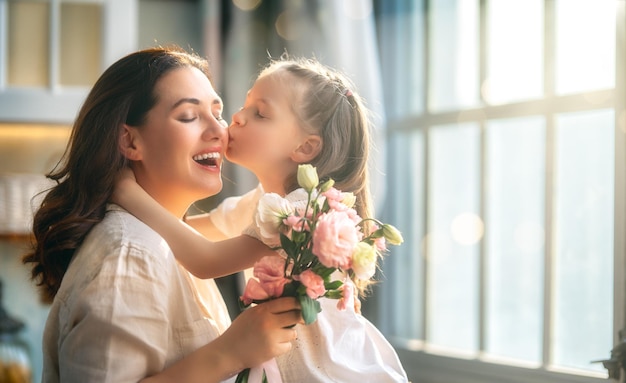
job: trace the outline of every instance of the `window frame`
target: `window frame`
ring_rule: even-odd
[[[544,0],[544,97],[540,99],[496,105],[484,104],[473,109],[431,113],[428,108],[428,83],[424,80],[424,96],[421,115],[386,121],[389,133],[422,130],[425,151],[422,158],[426,183],[428,183],[428,133],[431,126],[470,122],[478,123],[483,133],[487,120],[535,115],[544,116],[546,123],[546,168],[551,169],[553,164],[554,116],[561,113],[599,109],[613,109],[615,113],[614,238],[613,338],[616,345],[619,341],[617,332],[626,326],[626,200],[626,79],[626,73],[618,68],[626,67],[626,4],[622,1],[616,1],[616,25],[615,88],[570,95],[554,95],[554,65],[552,53],[554,44],[554,0]],[[428,343],[421,340],[406,340],[387,335],[396,348],[409,377],[419,377],[419,382],[454,382],[473,383],[500,382],[527,383],[537,381],[548,381],[558,383],[606,382],[607,378],[591,372],[556,368],[550,365],[553,260],[551,239],[553,202],[552,176],[546,173],[545,202],[545,225],[546,235],[544,268],[544,328],[541,366],[522,366],[516,361],[492,359],[480,353],[471,356],[451,354],[429,347]],[[480,73],[479,84],[483,83],[486,73],[486,24],[487,0],[479,0],[479,26]],[[389,310],[394,301],[394,292],[382,286],[381,298],[377,299],[379,326],[385,334],[389,334],[392,325]],[[423,27],[420,32],[423,37],[422,66],[424,79],[428,79],[428,0],[423,1]],[[483,277],[479,287],[479,350],[484,350],[485,328],[485,285]],[[482,240],[480,260],[481,277],[485,275],[485,248]],[[427,334],[427,307],[422,312],[422,333]],[[422,302],[428,302],[427,283],[423,281]],[[481,191],[481,215],[484,216],[484,191]],[[588,96],[605,101],[599,103],[590,103]],[[425,208],[422,225],[427,228],[427,213]],[[399,45],[397,41],[387,41],[383,46]],[[427,259],[422,257],[422,270],[426,270]],[[422,205],[428,206],[428,196],[426,192]],[[409,57],[407,52],[399,52],[398,57]],[[388,152],[394,152],[393,147],[388,145]],[[610,358],[610,350],[606,351],[606,359]],[[395,170],[390,168],[387,174],[392,174]],[[387,278],[394,277],[387,271]]]

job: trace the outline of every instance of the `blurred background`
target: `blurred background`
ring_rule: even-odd
[[[624,341],[617,334],[625,326],[626,216],[626,10],[625,0],[0,0],[0,274],[6,311],[26,324],[20,334],[27,342],[33,365],[33,382],[41,379],[41,338],[48,307],[40,304],[20,257],[28,243],[33,196],[47,185],[45,177],[64,152],[73,119],[88,91],[103,70],[123,55],[140,48],[175,43],[210,58],[216,88],[225,101],[225,117],[237,110],[261,67],[282,53],[315,58],[348,74],[374,114],[372,185],[378,217],[400,228],[406,243],[393,249],[383,263],[374,292],[364,303],[364,313],[395,345],[412,382],[605,382],[610,375],[602,363],[591,362],[610,358],[612,348]],[[195,205],[191,212],[206,211],[227,196],[245,193],[258,183],[248,171],[226,163],[224,191]],[[219,281],[227,301],[234,303],[239,291],[237,277]]]

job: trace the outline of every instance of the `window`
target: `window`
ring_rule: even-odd
[[[0,0],[0,98],[0,117],[3,121],[20,122],[69,123],[73,120],[89,89],[104,69],[123,55],[135,49],[136,43],[136,2],[124,0]]]
[[[624,322],[624,231],[626,188],[625,138],[626,112],[626,79],[623,73],[626,36],[626,5],[620,0],[396,0],[375,2],[387,119],[389,185],[384,219],[400,227],[406,240],[384,262],[385,282],[380,286],[380,328],[395,344],[411,377],[420,381],[477,382],[602,382],[609,376],[601,363],[590,362],[608,358]]]

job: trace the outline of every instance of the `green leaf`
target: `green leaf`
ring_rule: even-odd
[[[302,231],[303,232],[295,231],[296,230],[292,231],[292,238],[294,243],[304,243],[306,240],[306,232]],[[300,223],[297,224],[300,225]]]
[[[296,251],[297,247],[295,243],[291,241],[288,237],[281,233],[280,236],[281,246],[283,250],[287,253],[287,255],[293,258],[296,256]]]
[[[250,370],[251,369],[247,368],[243,370],[237,375],[237,377],[235,383],[247,383],[248,381]]]
[[[324,296],[331,299],[340,299],[343,297],[343,293],[342,290],[328,290]]]
[[[331,282],[325,283],[325,289],[328,290],[335,290],[342,286],[343,284],[343,282],[339,280],[336,280]]]
[[[326,280],[331,276],[333,272],[337,270],[336,268],[329,268],[320,264],[316,267],[315,267],[313,271],[317,274],[323,279]]]
[[[296,292],[298,287],[302,284],[296,281],[292,281],[284,286],[282,297],[293,297],[297,296]]]
[[[302,311],[302,315],[305,322],[305,324],[310,324],[316,321],[318,312],[321,312],[321,307],[320,303],[316,300],[312,299],[307,295],[299,295],[298,299],[300,303]]]

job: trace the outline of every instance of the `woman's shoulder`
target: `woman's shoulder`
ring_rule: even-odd
[[[156,250],[169,250],[162,236],[145,223],[120,206],[115,204],[109,204],[107,207],[107,212],[101,224],[96,226],[104,235],[109,236],[123,244],[128,243],[134,246],[146,246]],[[166,248],[162,248],[165,243]]]
[[[165,283],[169,280],[178,280],[178,268],[174,257],[166,242],[157,234],[146,225],[126,211],[118,206],[110,205],[103,220],[93,227],[73,256],[72,260],[64,276],[58,295],[62,300],[69,300],[89,285],[100,284],[114,284],[123,279],[157,281]]]
[[[94,261],[100,262],[100,260],[113,262],[115,258],[125,258],[124,262],[131,264],[140,263],[147,268],[165,267],[170,268],[175,259],[167,243],[159,234],[137,218],[119,206],[111,204],[107,206],[107,212],[103,220],[93,228],[86,238],[77,255],[85,254]]]

